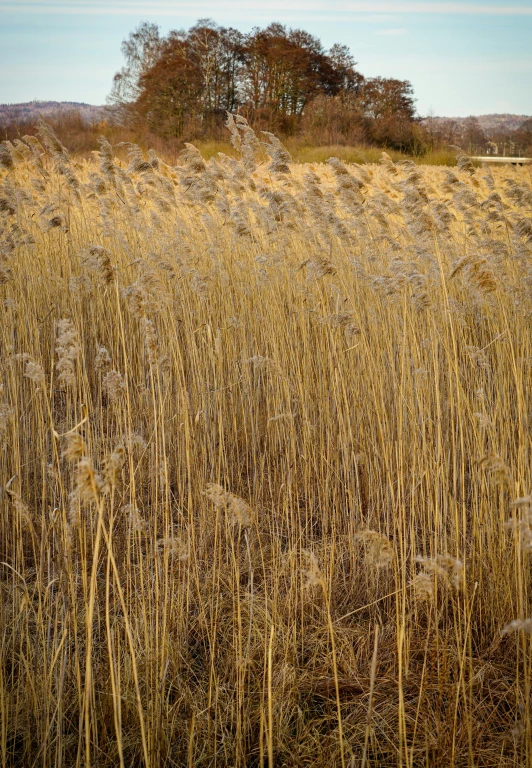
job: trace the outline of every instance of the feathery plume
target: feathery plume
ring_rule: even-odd
[[[275,135],[269,132],[261,131],[262,134],[267,137],[268,142],[262,142],[262,145],[271,159],[268,169],[271,173],[278,174],[290,174],[290,165],[292,162],[292,158],[290,154]]]
[[[226,508],[229,514],[229,521],[231,525],[238,525],[242,527],[249,527],[252,523],[252,511],[250,506],[241,498],[227,491],[221,486],[210,482],[205,489],[205,494],[216,508]]]
[[[73,387],[76,383],[76,370],[75,365],[81,351],[78,334],[70,319],[64,318],[58,322],[58,333],[56,343],[56,350],[57,360],[56,367],[58,374],[58,380],[61,385]]]

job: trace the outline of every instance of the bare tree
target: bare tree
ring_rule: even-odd
[[[463,127],[462,142],[462,146],[469,154],[480,153],[484,152],[487,142],[486,137],[476,117],[470,115],[465,122]]]
[[[156,62],[161,50],[162,42],[158,26],[152,23],[143,22],[122,43],[121,49],[126,61],[125,66],[114,76],[112,89],[108,99],[108,104],[115,108],[114,111],[120,121],[129,123],[132,113],[131,108],[139,97],[140,91],[139,83],[141,76],[149,70]]]

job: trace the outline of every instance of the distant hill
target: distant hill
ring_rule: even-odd
[[[489,114],[485,115],[479,115],[475,116],[481,128],[487,135],[499,131],[505,132],[510,131],[514,131],[520,128],[523,122],[531,117],[530,115],[500,114]],[[453,121],[460,126],[470,118],[466,117],[449,117],[439,116],[432,119],[438,122],[445,121]]]
[[[499,130],[507,131],[511,131],[519,129],[525,120],[530,119],[531,115],[498,114],[481,115],[477,118],[482,129],[487,133]]]
[[[36,101],[13,104],[0,104],[0,125],[12,125],[18,123],[33,121],[40,115],[44,117],[49,116],[56,116],[63,112],[70,112],[74,111],[79,112],[87,123],[95,123],[102,119],[105,113],[105,107],[76,102]]]

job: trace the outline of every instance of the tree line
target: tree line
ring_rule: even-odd
[[[444,146],[457,145],[470,155],[513,156],[532,156],[532,118],[525,119],[516,129],[510,129],[502,125],[483,128],[478,118],[473,116],[463,119],[440,118],[430,115],[422,121],[425,133],[425,141],[429,150]]]
[[[143,124],[162,138],[212,138],[221,130],[227,113],[239,112],[255,127],[287,135],[307,134],[321,143],[352,143],[369,142],[412,151],[422,134],[416,116],[414,95],[410,81],[378,77],[366,78],[356,69],[357,65],[348,47],[337,43],[327,51],[318,38],[301,29],[292,29],[275,22],[263,29],[255,28],[248,34],[203,19],[188,30],[172,31],[163,37],[157,25],[144,22],[122,43],[125,66],[115,75],[109,102],[121,124],[132,126]]]

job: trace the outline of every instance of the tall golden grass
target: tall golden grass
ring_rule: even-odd
[[[0,434],[0,765],[5,766],[401,766],[532,766],[530,552],[532,548],[532,189],[528,168],[476,169],[462,156],[456,169],[395,164],[385,155],[380,164],[291,166],[285,149],[269,135],[264,148],[241,120],[229,126],[241,160],[220,156],[206,163],[190,145],[173,168],[130,144],[128,162],[118,161],[105,140],[95,161],[75,161],[42,123],[40,138],[0,146],[1,285]]]

